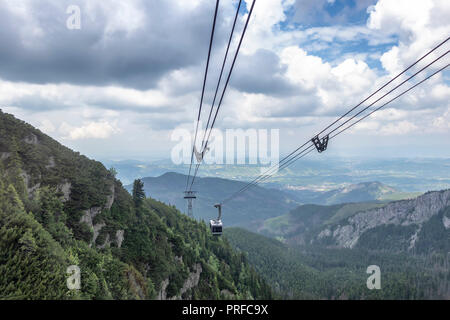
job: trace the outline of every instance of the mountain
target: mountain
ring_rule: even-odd
[[[310,190],[312,194],[321,193],[361,183],[379,181],[403,193],[421,193],[431,190],[437,190],[450,188],[450,158],[388,158],[384,156],[380,158],[361,158],[351,157],[341,158],[333,156],[332,160],[328,155],[313,156],[306,157],[281,171],[261,185],[266,188],[281,189],[286,192],[290,190],[294,191],[294,195],[298,193],[303,193],[301,203],[310,203],[305,197]],[[167,172],[187,173],[189,169],[189,164],[175,165],[169,158],[157,161],[144,161],[132,160],[114,161],[101,159],[107,166],[117,168],[118,176],[126,185],[132,183],[134,179],[141,177],[155,177]],[[232,180],[250,181],[260,174],[260,167],[248,164],[203,164],[198,174],[202,177],[214,177]],[[391,198],[385,200],[401,200],[398,198]],[[322,201],[315,204],[327,204]]]
[[[450,198],[450,189],[436,192],[429,192],[414,199],[391,202],[382,207],[364,210],[325,228],[317,235],[315,241],[330,243],[338,246],[351,248],[357,246],[375,248],[379,250],[397,250],[406,251],[410,250],[427,251],[440,250],[444,252],[450,251]]]
[[[294,201],[292,197],[281,191],[257,186],[250,189],[226,203],[223,209],[223,221],[226,226],[239,226],[254,229],[256,225],[268,218],[282,214],[297,206],[298,202]],[[197,177],[193,186],[193,190],[197,191],[197,198],[194,203],[194,217],[206,220],[217,217],[217,209],[212,206],[220,202],[230,195],[239,190],[248,183],[218,178],[203,178]],[[187,207],[183,192],[186,188],[187,176],[181,174],[170,172],[157,177],[151,177],[143,178],[145,192],[154,198],[164,202],[174,205],[182,210]],[[130,185],[126,187],[130,191],[133,186]]]
[[[291,246],[271,238],[239,228],[227,228],[224,233],[226,237],[235,248],[247,254],[249,262],[253,264],[260,274],[264,276],[278,294],[285,299],[402,299],[450,299],[450,285],[449,276],[450,260],[448,254],[436,252],[425,255],[414,255],[404,252],[393,253],[376,251],[364,248],[327,248],[322,246],[312,245]],[[381,290],[369,290],[366,285],[368,277],[367,268],[372,265],[379,265],[381,272]]]
[[[303,188],[299,188],[291,187],[284,191],[288,192],[292,196],[298,201],[305,204],[314,204],[329,205],[353,202],[381,201],[406,199],[416,197],[422,193],[408,193],[402,192],[394,188],[378,182],[363,182],[356,184],[351,184],[347,186],[327,191],[318,191],[306,190]]]
[[[269,299],[273,298],[271,289],[248,263],[244,255],[235,251],[225,239],[212,236],[205,224],[186,217],[173,207],[150,198],[132,197],[115,177],[115,170],[107,170],[101,163],[87,158],[65,147],[33,127],[0,110],[0,274],[0,299],[201,299],[244,298]],[[67,290],[67,268],[74,265],[79,267],[81,274],[81,288],[77,290]]]
[[[291,244],[302,244],[315,243],[327,246],[350,248],[355,247],[389,251],[412,251],[420,253],[435,251],[444,252],[450,251],[450,190],[429,192],[414,199],[397,201],[387,203],[355,203],[334,205],[330,206],[306,205],[300,206],[285,215],[266,220],[258,231],[269,236],[279,238]]]
[[[274,218],[268,219],[259,227],[257,231],[265,235],[281,239],[290,243],[305,244],[310,240],[307,236],[324,226],[341,220],[358,212],[368,209],[383,206],[383,203],[371,202],[373,203],[356,203],[340,204],[328,206],[310,204],[306,205],[302,205],[292,210],[288,213]]]

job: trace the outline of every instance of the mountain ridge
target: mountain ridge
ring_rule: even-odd
[[[450,228],[448,211],[450,207],[450,189],[438,191],[431,191],[413,199],[388,202],[352,203],[326,206],[314,205],[302,205],[282,216],[266,220],[258,230],[261,234],[281,239],[291,244],[300,244],[315,243],[327,246],[334,246],[344,248],[353,248],[357,246],[372,246],[367,242],[369,237],[380,244],[384,249],[387,245],[386,240],[382,241],[383,235],[390,236],[384,228],[395,229],[396,238],[391,239],[392,248],[404,251],[415,250],[416,243],[420,243],[422,238],[429,238],[430,234],[425,226],[431,224],[430,220],[439,217],[440,222],[433,222],[434,230],[444,235],[443,240],[435,239],[439,242],[438,247],[445,247],[445,241],[450,242]],[[419,246],[426,251],[426,243]],[[365,239],[362,243],[358,243],[361,237]],[[405,247],[406,242],[410,244]]]

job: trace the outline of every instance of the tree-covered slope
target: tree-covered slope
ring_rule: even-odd
[[[133,198],[115,177],[115,171],[106,169],[101,163],[89,159],[65,147],[33,127],[0,111],[0,268],[2,275],[0,282],[0,296],[4,299],[161,299],[178,298],[209,299],[232,298],[272,298],[270,287],[249,265],[244,255],[235,252],[225,239],[213,237],[205,224],[190,219],[174,208],[136,193]],[[75,264],[81,269],[81,290],[69,290],[66,284],[67,268]]]
[[[331,225],[356,213],[366,210],[383,206],[383,203],[373,202],[365,203],[353,203],[339,204],[327,206],[311,204],[299,206],[286,214],[273,218],[265,220],[258,230],[262,234],[273,237],[282,239],[293,244],[303,244],[309,242],[314,235],[324,227]]]
[[[249,260],[283,298],[294,299],[450,299],[450,257],[445,253],[433,253],[426,256],[422,255],[414,256],[404,253],[395,253],[381,252],[364,249],[330,248],[309,245],[297,246],[289,246],[273,239],[238,228],[230,228],[225,230],[225,236],[235,248],[247,254]],[[381,275],[381,290],[368,290],[367,285],[367,266],[376,265],[380,267]]]
[[[279,239],[293,245],[300,245],[313,243],[318,245],[344,247],[351,248],[355,247],[373,250],[395,252],[425,253],[438,252],[444,253],[448,251],[450,240],[450,190],[428,192],[413,199],[396,201],[385,203],[381,202],[355,203],[340,204],[327,206],[317,205],[303,205],[296,208],[284,215],[266,220],[257,231],[265,235]]]

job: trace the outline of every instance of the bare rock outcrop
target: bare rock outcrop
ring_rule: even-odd
[[[71,199],[70,198],[72,184],[68,181],[64,181],[64,182],[58,185],[57,188],[58,191],[63,193],[62,200],[64,202],[66,202]]]
[[[24,138],[24,142],[28,144],[38,145],[37,144],[39,143],[38,140],[37,136],[32,133],[29,134],[29,135]]]
[[[443,216],[443,224],[445,228],[445,229],[449,229],[450,227],[450,218],[449,218],[445,216]]]
[[[11,155],[11,153],[9,152],[0,152],[0,160],[4,160],[8,159]]]
[[[123,240],[124,240],[124,230],[117,230],[116,233],[116,243],[118,248],[121,248]]]
[[[162,280],[161,287],[156,298],[156,300],[167,300],[167,288],[169,284],[169,279]]]
[[[113,183],[110,187],[109,191],[111,191],[107,197],[104,207],[93,207],[87,210],[85,210],[83,215],[79,221],[86,223],[93,231],[93,237],[90,246],[94,243],[94,244],[102,229],[107,225],[103,222],[96,224],[93,223],[95,217],[102,212],[103,209],[111,209],[113,203],[115,198],[115,188]],[[119,229],[116,233],[116,242],[119,248],[121,247],[124,237],[124,231]],[[105,242],[101,245],[97,246],[99,248],[105,248],[106,246],[110,246],[111,242],[110,236],[111,235],[107,234]],[[69,188],[70,191],[70,185]]]
[[[31,175],[24,171],[22,171],[21,174],[21,176],[27,189],[28,196],[31,197],[36,190],[40,188],[41,184],[40,182],[34,185],[31,185],[32,178]],[[39,177],[39,181],[40,180],[41,177]]]
[[[157,296],[157,300],[182,300],[182,296],[189,290],[194,288],[198,286],[200,279],[201,274],[203,270],[201,265],[202,264],[198,263],[194,265],[193,270],[188,276],[183,285],[178,295],[173,297],[167,297],[167,292],[166,290],[169,284],[169,279],[164,280],[161,284],[161,288]]]

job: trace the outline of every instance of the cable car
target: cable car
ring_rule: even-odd
[[[218,236],[222,236],[223,226],[221,219],[221,204],[217,204],[213,206],[219,209],[218,210],[219,214],[217,219],[210,220],[210,228],[213,235]]]

